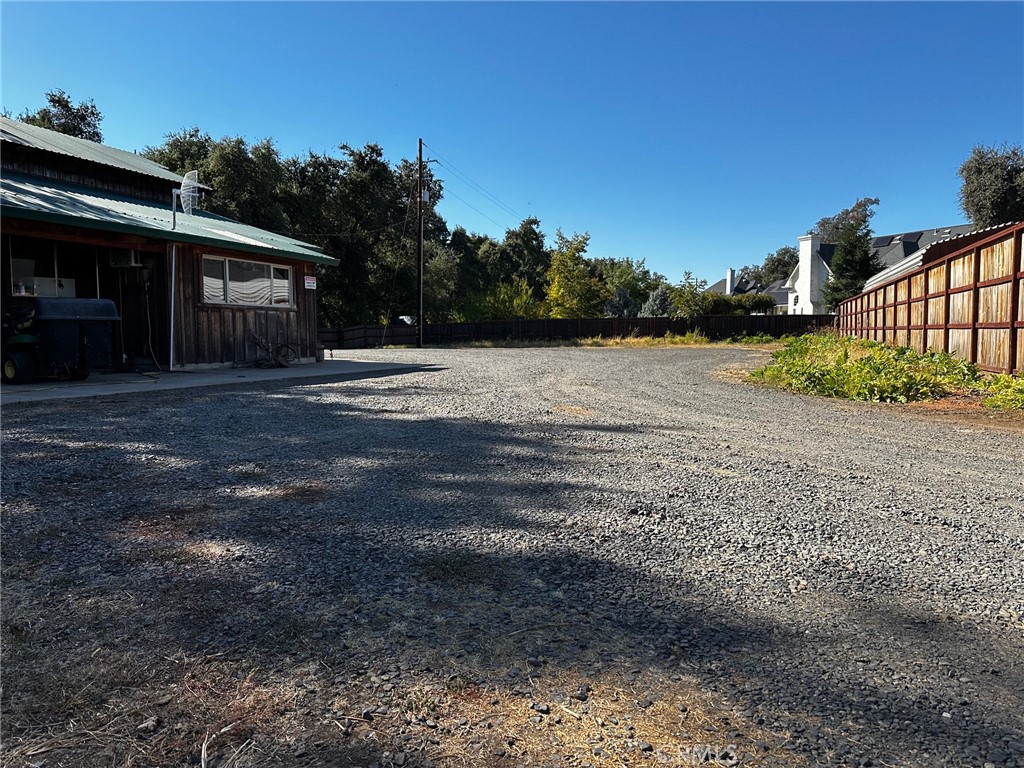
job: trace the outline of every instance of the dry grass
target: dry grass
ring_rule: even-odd
[[[442,688],[412,689],[402,692],[402,716],[429,729],[441,755],[435,762],[442,766],[472,766],[497,764],[503,759],[512,764],[540,764],[556,760],[567,766],[589,764],[597,768],[648,765],[654,762],[682,765],[692,761],[692,756],[708,749],[717,754],[746,755],[742,765],[757,765],[768,759],[777,762],[788,738],[771,733],[733,716],[727,704],[716,701],[687,680],[672,681],[612,672],[588,677],[569,672],[530,677],[531,695],[506,687],[481,688],[459,677]],[[382,725],[374,721],[354,722],[354,735],[370,740]],[[795,767],[807,764],[796,756],[786,755],[786,763]]]
[[[553,412],[563,413],[586,418],[588,418],[595,416],[595,412],[589,408],[564,404],[557,404],[552,407]]]

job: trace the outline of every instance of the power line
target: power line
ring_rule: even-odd
[[[445,195],[449,194],[459,200],[468,207],[475,211],[482,216],[498,226],[503,227],[505,226],[484,213],[461,197],[449,189],[445,189]]]
[[[457,168],[449,161],[439,154],[436,149],[428,145],[424,141],[424,146],[428,147],[431,151],[439,160],[441,165],[455,173],[457,177],[487,199],[492,203],[519,220],[526,218],[522,214],[506,204],[479,184],[472,179],[465,173]]]

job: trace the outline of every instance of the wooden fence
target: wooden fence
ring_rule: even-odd
[[[937,256],[914,271],[845,301],[838,308],[838,329],[843,334],[910,347],[918,351],[944,351],[972,361],[985,371],[1019,373],[1024,369],[1024,269],[1021,252],[1024,224],[1017,224],[950,253]]]
[[[712,340],[748,335],[765,334],[776,337],[788,334],[797,335],[822,328],[832,328],[835,318],[831,315],[753,315],[749,316],[706,316],[689,321],[664,318],[617,318],[521,320],[428,324],[424,327],[424,343],[428,345],[454,344],[473,341],[530,340],[567,340],[592,337],[663,336],[669,332],[680,334],[698,330]],[[418,328],[412,326],[359,325],[342,329],[320,329],[319,342],[325,349],[350,349],[376,347],[388,345],[416,345]]]

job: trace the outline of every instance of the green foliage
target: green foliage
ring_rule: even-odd
[[[502,243],[485,244],[480,253],[480,258],[484,263],[490,285],[509,281],[513,278],[522,278],[529,284],[536,300],[543,300],[547,281],[547,275],[551,262],[551,255],[545,245],[545,235],[539,230],[540,221],[533,217],[522,220],[518,228],[506,230]]]
[[[772,253],[767,255],[761,266],[752,265],[746,266],[740,269],[737,275],[738,279],[747,279],[753,282],[766,286],[778,280],[788,278],[799,262],[799,252],[797,248],[792,246],[785,246]]]
[[[589,234],[575,234],[568,238],[559,230],[556,234],[556,246],[551,255],[550,267],[547,274],[549,285],[547,293],[547,309],[551,318],[584,318],[601,316],[604,303],[608,297],[606,287],[591,275],[584,256],[589,240]]]
[[[918,354],[908,348],[887,346],[870,341],[850,339],[827,333],[805,335],[792,339],[773,355],[773,363],[751,374],[753,380],[796,392],[855,400],[903,403],[941,397],[949,393],[974,386],[980,379],[979,369],[973,364],[945,353]]]
[[[620,289],[626,292],[634,305],[640,306],[646,301],[652,290],[661,285],[668,285],[665,277],[657,273],[652,273],[645,265],[644,260],[634,261],[629,258],[605,258],[587,259],[591,275],[605,285],[609,293],[613,294]]]
[[[1004,374],[995,374],[981,383],[980,388],[988,393],[983,400],[984,405],[990,408],[1004,410],[1024,410],[1024,379]]]
[[[658,285],[649,295],[639,311],[638,317],[669,317],[672,312],[672,295],[667,285]]]
[[[844,300],[861,292],[866,281],[882,269],[883,265],[871,245],[871,231],[868,225],[870,211],[865,215],[851,217],[840,229],[835,244],[835,250],[830,268],[832,273],[822,292],[822,298],[828,309],[833,310]]]
[[[774,312],[776,304],[773,296],[766,294],[747,293],[729,297],[734,309],[745,314],[770,314]]]
[[[605,302],[604,313],[605,317],[634,318],[638,316],[639,308],[624,287],[620,286],[615,288],[611,297]]]
[[[537,301],[529,284],[524,277],[513,277],[507,282],[499,283],[485,294],[473,298],[466,304],[463,316],[466,321],[525,319],[535,319],[543,316],[543,308],[541,303]]]
[[[787,334],[780,337],[776,337],[764,332],[759,332],[754,334],[741,333],[726,340],[727,344],[755,344],[760,345],[789,341],[793,337]]]
[[[706,292],[707,284],[706,280],[696,278],[687,270],[679,284],[671,289],[672,306],[671,317],[676,318],[691,319],[708,314],[708,308],[718,295]]]
[[[103,141],[100,126],[102,115],[92,99],[74,105],[67,93],[59,88],[45,93],[47,105],[33,112],[25,111],[17,118],[22,122],[95,142]]]
[[[876,198],[864,198],[858,200],[849,209],[844,209],[832,216],[820,219],[807,234],[819,234],[822,243],[837,243],[843,228],[852,222],[862,228],[867,229],[869,223],[874,214],[873,207],[880,204],[880,200]]]
[[[961,208],[974,224],[981,228],[1024,219],[1024,149],[1018,144],[1012,146],[1004,145],[1000,148],[993,147],[975,146],[970,156],[961,164],[958,173],[962,180],[959,196]]]

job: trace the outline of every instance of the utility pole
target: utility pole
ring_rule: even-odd
[[[417,348],[422,348],[424,339],[424,244],[423,239],[424,227],[423,194],[424,190],[423,179],[423,160],[422,156],[423,142],[421,137],[418,142],[418,177],[417,200],[418,234],[418,306],[417,329]]]

